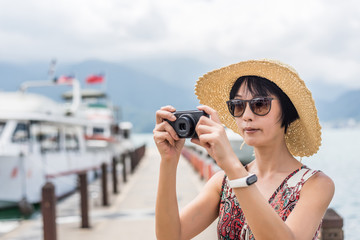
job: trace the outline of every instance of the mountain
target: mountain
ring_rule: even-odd
[[[318,107],[319,117],[322,121],[327,122],[335,122],[346,121],[350,119],[353,119],[360,122],[360,89],[356,90],[351,90],[344,93],[338,97],[332,100],[328,101],[318,101]]]
[[[194,93],[194,85],[199,76],[216,67],[186,58],[174,59],[153,59],[115,63],[96,60],[90,60],[77,63],[62,64],[57,67],[55,75],[73,75],[81,81],[83,87],[87,87],[83,81],[88,75],[101,73],[105,74],[106,84],[94,87],[106,90],[112,102],[120,108],[121,121],[129,121],[133,123],[135,132],[151,132],[155,124],[155,113],[161,106],[172,105],[179,110],[195,109],[199,103]],[[316,101],[321,122],[344,121],[351,119],[360,120],[360,97],[360,90],[350,90],[340,86],[335,86],[319,81],[313,81],[309,86]],[[47,80],[48,63],[14,64],[0,62],[0,89],[4,91],[16,91],[22,82],[32,80]],[[46,95],[56,100],[61,100],[60,95],[71,88],[64,86],[55,88],[51,87],[33,89],[29,91]]]

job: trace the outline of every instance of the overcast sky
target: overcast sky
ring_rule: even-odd
[[[360,87],[360,1],[356,0],[341,1],[337,0],[263,0],[253,1],[231,0],[68,0],[0,0],[0,61],[11,62],[47,61],[55,57],[63,62],[71,62],[89,59],[99,59],[109,61],[121,61],[129,59],[180,57],[192,58],[218,66],[223,66],[243,60],[263,58],[275,58],[293,66],[303,78],[318,79],[334,83],[342,82],[349,87]]]

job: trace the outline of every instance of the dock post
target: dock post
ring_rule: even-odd
[[[134,173],[137,161],[137,152],[138,151],[134,150],[130,152],[131,164],[131,174],[133,174]]]
[[[79,180],[80,195],[81,215],[82,220],[81,224],[81,228],[90,228],[88,213],[89,209],[88,204],[88,192],[87,173],[85,172],[83,172],[78,174]]]
[[[108,164],[104,163],[101,165],[102,173],[102,205],[105,206],[109,206],[108,198],[108,194],[107,179],[107,165]]]
[[[48,182],[43,186],[42,191],[42,196],[41,209],[43,221],[43,232],[44,240],[56,240],[57,238],[56,227],[56,204],[55,191],[55,187],[52,183]]]
[[[128,154],[124,153],[122,154],[121,155],[121,161],[123,168],[122,167],[123,173],[123,182],[126,183],[127,181],[127,177],[126,162],[126,155]]]
[[[343,218],[336,213],[332,208],[328,208],[326,212],[323,219],[321,231],[321,240],[342,240],[344,239],[343,226]]]
[[[112,161],[112,172],[113,182],[112,180],[113,184],[113,192],[114,194],[118,194],[118,186],[117,169],[117,161],[115,157],[114,157]]]

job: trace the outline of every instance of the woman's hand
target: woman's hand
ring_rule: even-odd
[[[239,164],[240,162],[237,157],[232,148],[226,134],[225,129],[222,124],[215,110],[207,106],[204,105],[197,108],[204,111],[211,116],[209,118],[202,116],[199,121],[196,127],[196,131],[200,139],[193,139],[190,141],[205,148],[209,154],[226,173],[228,169],[231,169],[235,164]]]
[[[174,159],[174,160],[178,161],[183,147],[186,139],[180,139],[173,128],[166,120],[173,121],[177,120],[173,113],[177,110],[171,106],[165,106],[156,112],[156,125],[153,131],[155,143],[162,158],[168,160]]]

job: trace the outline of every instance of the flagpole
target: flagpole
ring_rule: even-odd
[[[107,87],[107,83],[106,78],[103,83],[103,90],[106,95]]]

